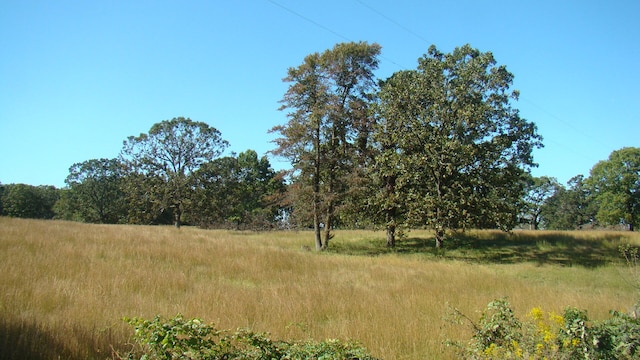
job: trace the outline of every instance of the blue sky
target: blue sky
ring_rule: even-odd
[[[523,117],[536,123],[546,147],[533,153],[539,167],[532,172],[537,176],[553,176],[563,183],[575,175],[588,173],[593,165],[624,146],[640,146],[640,1],[512,1],[326,0],[165,1],[1,0],[0,11],[0,182],[63,186],[71,164],[91,159],[117,157],[125,138],[148,131],[153,124],[180,115],[215,126],[231,144],[230,150],[238,153],[251,148],[261,155],[274,148],[267,130],[286,121],[285,114],[276,109],[287,87],[281,80],[289,67],[298,66],[306,55],[333,47],[336,43],[348,41],[376,42],[383,47],[377,76],[383,80],[396,71],[415,68],[418,60],[432,43],[445,52],[467,43],[483,51],[489,51],[515,75],[514,87],[522,93],[517,105]],[[281,159],[270,159],[275,168],[288,167]]]

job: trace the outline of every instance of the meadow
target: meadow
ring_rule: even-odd
[[[131,337],[134,330],[121,319],[128,317],[152,318],[156,315],[198,317],[223,329],[245,328],[270,333],[273,339],[356,339],[376,357],[384,359],[455,359],[455,353],[443,344],[446,339],[468,339],[471,330],[451,324],[444,319],[451,306],[474,318],[494,299],[506,297],[519,317],[535,307],[560,313],[567,305],[585,309],[593,320],[607,318],[610,310],[628,311],[638,299],[637,279],[621,257],[617,247],[622,244],[640,245],[640,233],[593,231],[575,232],[515,231],[509,234],[493,231],[471,231],[454,235],[440,252],[433,248],[433,235],[427,231],[410,231],[394,250],[384,247],[384,232],[351,230],[337,231],[328,252],[305,251],[306,246],[313,246],[313,233],[304,231],[247,232],[151,226],[99,225],[66,222],[0,218],[0,359],[113,359],[132,350]]]

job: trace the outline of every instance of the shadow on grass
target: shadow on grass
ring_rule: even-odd
[[[429,251],[433,254],[452,259],[475,262],[488,263],[509,264],[525,262],[530,262],[542,265],[580,266],[592,268],[619,261],[620,255],[618,248],[620,236],[615,234],[604,234],[594,239],[587,239],[574,237],[569,234],[555,233],[542,233],[536,234],[515,232],[511,233],[500,233],[496,232],[486,239],[472,234],[454,234],[441,250],[426,247],[424,239],[418,239],[401,244],[405,251]]]
[[[90,332],[84,329],[75,328],[69,333],[64,334],[60,331],[45,328],[35,321],[0,319],[0,360],[19,360],[78,359],[98,359],[113,358],[113,349],[111,345],[114,339],[109,332],[99,334],[95,331]]]
[[[449,259],[475,263],[511,264],[529,262],[541,265],[580,266],[593,268],[620,261],[621,257],[618,247],[622,242],[620,234],[610,233],[604,233],[592,238],[584,238],[573,236],[569,233],[551,232],[544,232],[536,233],[515,231],[511,233],[492,232],[479,232],[457,233],[450,235],[446,240],[442,249],[434,249],[435,238],[431,237],[409,237],[396,242],[396,248],[387,248],[383,239],[368,239],[343,245],[334,252],[353,255],[376,256],[393,253],[400,254],[413,254],[433,258]]]

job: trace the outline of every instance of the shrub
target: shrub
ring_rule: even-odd
[[[342,342],[338,340],[329,340],[322,342],[307,341],[299,342],[273,341],[266,333],[258,333],[242,329],[233,332],[228,330],[217,330],[213,324],[207,324],[199,319],[185,319],[180,314],[172,318],[166,320],[157,315],[153,320],[135,318],[125,320],[135,328],[134,339],[139,347],[138,351],[133,351],[122,358],[134,359],[137,354],[141,354],[140,360],[181,359],[199,360],[230,359],[264,360],[269,359],[351,359],[376,360],[355,342]]]
[[[574,308],[566,308],[562,315],[554,313],[546,313],[540,308],[532,309],[525,320],[521,321],[516,318],[507,300],[501,299],[490,302],[477,323],[456,309],[452,311],[453,319],[459,324],[464,320],[470,323],[473,329],[472,339],[466,345],[449,341],[449,345],[456,345],[461,356],[467,359],[640,359],[640,320],[634,316],[618,312],[612,312],[609,319],[599,322],[589,320],[585,311]]]

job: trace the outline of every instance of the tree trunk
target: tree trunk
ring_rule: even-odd
[[[331,233],[332,225],[332,216],[329,214],[327,214],[324,225],[324,239],[323,250],[327,249],[329,245],[329,240],[333,237]]]
[[[320,251],[323,247],[322,242],[319,219],[318,220],[314,214],[314,224],[315,244],[316,250]]]
[[[315,158],[313,180],[313,212],[314,224],[315,242],[316,250],[321,251],[323,248],[320,226],[320,164],[321,160],[320,137],[320,125],[316,123],[314,144],[315,150]]]
[[[386,246],[389,247],[395,247],[395,223],[389,223],[391,224],[387,224],[386,235]]]
[[[436,230],[436,249],[440,249],[442,246],[443,245],[445,232],[443,228],[437,227]]]
[[[396,223],[395,221],[397,208],[394,205],[390,208],[385,209],[386,213],[387,232],[386,241],[387,239],[386,247],[395,247],[395,237]],[[396,176],[386,176],[385,179],[386,196],[389,198],[393,197],[395,192]]]
[[[181,214],[182,212],[179,206],[176,206],[174,209],[174,223],[176,228],[180,229],[181,225]]]
[[[333,195],[334,188],[333,185],[333,175],[329,174],[329,180],[328,189],[329,195],[326,199],[326,210],[324,226],[324,240],[323,249],[327,249],[329,245],[329,241],[332,237],[331,233],[333,222],[332,224],[334,210]]]
[[[313,220],[314,224],[315,246],[317,251],[322,250],[323,246],[322,242],[320,224],[320,219],[318,195],[314,188],[313,205]]]

